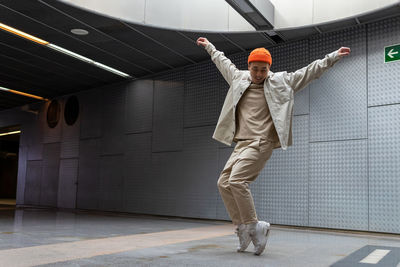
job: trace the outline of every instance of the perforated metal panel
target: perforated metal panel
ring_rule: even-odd
[[[199,64],[185,68],[185,79],[184,102],[184,126],[187,127],[200,126],[214,124],[217,122],[219,113],[219,97],[221,89],[216,81],[220,78],[219,73],[214,64],[210,62]]]
[[[38,115],[24,123],[23,127],[26,133],[29,134],[29,138],[26,139],[26,143],[28,147],[28,160],[42,160],[43,156],[43,134],[45,122],[45,107],[43,104]]]
[[[101,113],[102,119],[102,141],[101,151],[102,155],[118,154],[122,154],[124,150],[124,145],[122,141],[124,137],[125,125],[125,108],[126,88],[126,84],[116,84],[118,85],[108,86],[101,90],[102,98],[102,106]]]
[[[217,197],[216,193],[216,182],[218,174],[217,170],[218,164],[218,155],[215,150],[192,150],[183,152],[183,156],[181,164],[181,174],[176,177],[175,181],[176,185],[173,189],[176,202],[175,211],[178,216],[192,217],[197,218],[216,218],[216,201]]]
[[[247,62],[250,51],[246,52],[244,52],[238,53],[231,55],[226,56],[232,61],[239,70],[247,70],[248,68],[248,64]],[[223,80],[223,76],[221,75],[220,76]],[[226,85],[228,85],[227,82]],[[224,79],[223,81],[225,81]],[[217,48],[218,50],[218,47]],[[223,50],[222,51],[223,53]]]
[[[294,99],[294,107],[293,114],[296,115],[306,115],[310,113],[309,110],[310,87],[308,86],[302,90],[301,91],[296,93]]]
[[[309,63],[309,40],[300,40],[302,41],[290,42],[292,43],[283,44],[269,48],[266,48],[270,51],[272,58],[271,72],[278,72],[283,71],[292,72],[305,66]]]
[[[27,162],[27,146],[21,145],[21,142],[20,145],[18,155],[18,167],[17,182],[16,203],[18,205],[24,204],[24,195],[26,182]]]
[[[27,160],[26,182],[24,196],[24,204],[31,205],[39,205],[40,201],[40,190],[41,186],[42,168],[42,161],[31,161]]]
[[[368,106],[397,103],[400,103],[400,89],[399,91],[400,78],[398,74],[400,70],[400,64],[398,60],[390,63],[384,63],[384,47],[400,43],[400,16],[368,25]]]
[[[40,187],[40,205],[45,206],[57,207],[57,199],[59,179],[60,152],[60,143],[53,143],[44,145],[43,160],[43,167],[41,180]]]
[[[152,146],[153,152],[170,151],[176,151],[182,149],[183,143],[182,144],[183,136],[183,104],[184,82],[184,77],[183,73],[171,73],[160,77],[155,80],[154,103],[153,132],[153,139]]]
[[[310,226],[336,228],[345,229],[368,230],[368,187],[367,164],[367,140],[352,140],[348,141],[310,143],[310,160],[309,221]]]
[[[202,218],[216,218],[216,182],[218,178],[218,143],[210,137],[214,129],[213,125],[206,127],[200,127],[188,128],[184,130],[184,146],[182,162],[180,164],[180,172],[176,187],[173,189],[176,196],[176,211],[179,216]]]
[[[100,160],[99,191],[99,207],[101,210],[120,211],[123,209],[123,159],[124,159],[123,155],[108,155],[106,156],[101,156]]]
[[[78,159],[61,159],[60,162],[59,178],[58,191],[58,200],[57,207],[68,208],[75,208],[76,204],[77,183],[78,167]]]
[[[366,34],[365,27],[358,27],[337,32],[321,35],[322,36],[311,39],[310,43],[311,59],[323,58],[325,54],[329,53],[338,49],[342,46],[349,46],[352,50],[351,55],[342,59],[337,63],[317,80],[313,81],[310,85],[310,141],[322,141],[339,140],[363,138],[367,138],[367,104],[366,69]]]
[[[151,190],[148,191],[148,196],[152,201],[148,203],[144,203],[150,206],[143,207],[152,214],[165,215],[173,215],[177,214],[176,210],[179,200],[176,195],[176,193],[182,190],[186,190],[182,185],[183,176],[181,173],[182,156],[182,152],[162,152],[158,153],[152,153],[152,162],[151,177],[152,183]]]
[[[100,139],[86,139],[80,141],[80,155],[79,160],[78,179],[77,200],[76,207],[82,209],[99,209],[98,201],[99,203],[99,188],[100,150]]]
[[[211,150],[215,150],[218,148],[219,142],[211,138],[215,128],[215,126],[206,126],[202,127],[184,128],[184,145],[183,150],[186,151],[192,151]]]
[[[151,140],[152,136],[151,133],[145,133],[141,134],[130,134],[125,136],[125,145],[126,149],[124,157],[124,185],[123,190],[124,194],[124,210],[129,212],[144,213],[150,213],[150,211],[146,209],[152,201],[152,191],[153,179],[151,176]]]
[[[98,89],[96,90],[92,90],[80,93],[78,96],[81,103],[82,108],[80,114],[81,123],[80,124],[80,139],[89,138],[96,138],[102,136],[102,121],[101,110],[100,108],[102,104],[102,96]]]
[[[293,146],[289,147],[287,151],[280,149],[275,149],[271,157],[255,182],[250,186],[253,193],[255,204],[259,219],[268,221],[272,223],[291,225],[299,225],[304,226],[308,225],[308,198],[309,160],[309,152],[308,133],[309,121],[308,114],[304,116],[295,116],[293,122]]]
[[[196,218],[205,218],[212,219],[216,217],[217,198],[216,181],[218,177],[217,166],[218,168],[218,155],[215,150],[203,150],[199,151],[186,151],[183,153],[182,168],[182,175],[176,179],[179,184],[176,188],[176,212],[178,216],[182,216]]]
[[[400,208],[399,210],[400,196],[399,192],[400,186],[399,174],[400,170],[400,105],[385,106],[369,108],[369,127],[368,131],[369,137],[368,143],[369,147],[369,213],[370,231],[379,231],[395,233],[400,233],[399,223],[400,219]]]
[[[153,92],[154,82],[151,80],[138,80],[133,82],[127,86],[126,101],[126,133],[137,133],[149,131],[152,131],[153,102]]]

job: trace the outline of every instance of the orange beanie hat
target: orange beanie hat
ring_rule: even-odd
[[[251,52],[248,58],[248,63],[256,61],[265,62],[269,64],[271,67],[272,63],[272,58],[270,53],[267,49],[263,48],[257,48],[252,51]]]

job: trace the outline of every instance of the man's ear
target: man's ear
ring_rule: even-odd
[[[250,70],[251,65],[251,61],[249,64],[248,62],[248,70]]]

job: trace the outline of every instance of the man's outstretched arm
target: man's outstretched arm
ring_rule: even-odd
[[[341,48],[325,56],[325,58],[316,60],[311,63],[307,66],[296,71],[288,74],[287,80],[295,92],[299,91],[309,84],[312,80],[317,79],[327,70],[331,67],[343,57],[350,54],[350,48],[346,47],[341,47]]]
[[[211,43],[205,38],[203,37],[199,37],[196,42],[198,46],[199,45],[203,46],[210,55],[212,60],[215,64],[229,85],[231,85],[233,79],[235,74],[239,71],[233,63],[225,56],[223,52],[216,50],[215,46]]]

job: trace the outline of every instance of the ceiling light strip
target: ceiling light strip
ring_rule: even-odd
[[[91,59],[80,55],[71,51],[58,46],[50,43],[46,46],[52,49],[70,56],[85,62],[91,64],[93,64]]]
[[[94,61],[93,60],[93,64],[98,67],[113,73],[121,76],[127,78],[131,77],[131,76],[127,74],[110,67],[101,63]]]
[[[58,46],[50,43],[46,41],[31,35],[14,28],[13,28],[2,23],[0,23],[0,29],[1,29],[24,38],[40,44],[67,55],[100,68],[126,78],[133,78],[128,74],[120,71],[108,66],[76,53]]]
[[[19,130],[17,131],[8,132],[4,133],[0,133],[0,136],[3,136],[16,134],[20,134],[22,132]]]
[[[103,69],[126,78],[130,78],[131,77],[130,75],[103,64],[81,55],[71,51],[58,46],[50,43],[46,46],[53,49],[57,51],[65,54],[85,62]]]
[[[39,38],[38,38],[26,33],[14,28],[6,25],[2,23],[0,23],[0,28],[6,31],[14,34],[40,44],[45,45],[49,44],[50,43],[46,41]]]
[[[10,89],[3,87],[0,86],[0,90],[16,94],[28,97],[37,99],[45,101],[48,101],[48,99],[38,96],[31,94],[26,93],[15,90]]]

